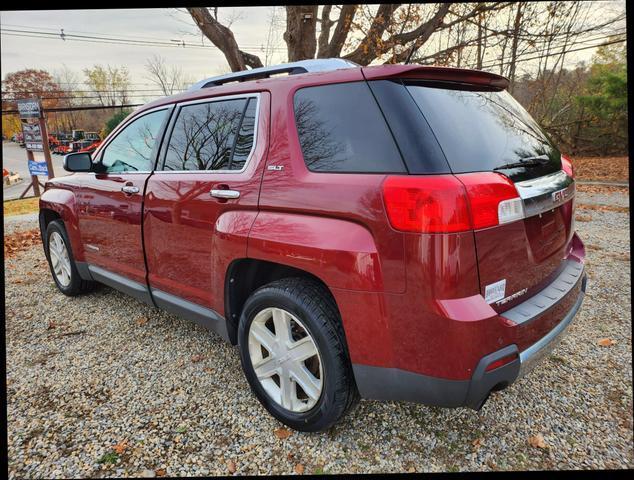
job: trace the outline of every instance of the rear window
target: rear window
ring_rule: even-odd
[[[404,173],[406,170],[398,149],[372,94],[365,82],[352,82],[354,83],[337,84],[303,88],[297,91],[294,98],[294,107],[296,124],[304,160],[309,170],[317,172],[376,173]]]
[[[541,129],[520,104],[507,91],[479,91],[433,87],[425,85],[414,85],[410,84],[406,86],[434,133],[453,172],[457,173],[479,171],[489,171],[506,164],[513,163],[533,157],[548,157],[548,162],[542,167],[526,170],[520,168],[515,171],[532,177],[560,170],[560,155]],[[514,169],[503,170],[506,175],[513,176]]]

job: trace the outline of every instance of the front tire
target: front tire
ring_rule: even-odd
[[[91,290],[94,286],[94,282],[83,280],[80,275],[76,267],[67,233],[62,221],[58,220],[54,220],[49,223],[46,230],[46,255],[53,278],[59,290],[64,294],[68,296],[75,296]]]
[[[304,431],[318,431],[327,429],[339,420],[358,401],[358,392],[354,381],[341,321],[333,298],[324,286],[313,280],[302,278],[289,278],[273,282],[256,290],[245,303],[238,327],[238,343],[243,370],[252,390],[263,405],[274,417],[295,430]]]

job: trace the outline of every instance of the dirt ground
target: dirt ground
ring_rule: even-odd
[[[627,182],[629,178],[629,157],[570,157],[575,171],[575,175],[578,180],[593,181],[616,181]]]

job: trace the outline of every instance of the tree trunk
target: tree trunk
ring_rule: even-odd
[[[297,5],[297,6],[286,6],[287,20],[287,28],[284,34],[284,40],[286,41],[288,50],[288,61],[292,62],[301,60],[314,58],[317,44],[316,39],[316,22],[318,5]]]
[[[233,72],[245,70],[248,65],[252,68],[263,67],[262,63],[258,56],[244,52],[240,50],[233,34],[230,29],[221,24],[212,16],[207,8],[203,7],[187,8],[190,14],[203,34],[215,45],[222,51],[230,67]]]
[[[330,13],[333,5],[324,5],[322,12],[321,24],[320,33],[318,40],[318,49],[317,58],[325,58],[328,49],[330,32],[331,27],[333,23],[330,19]]]
[[[358,5],[350,4],[346,4],[341,7],[340,15],[338,19],[331,39],[327,49],[323,53],[323,57],[320,50],[319,58],[340,57],[342,49],[351,27]]]
[[[509,64],[509,92],[512,94],[515,86],[515,76],[516,68],[517,54],[519,39],[519,34],[521,25],[522,13],[522,3],[518,3],[517,10],[514,23],[513,32],[513,38],[511,48],[511,58]]]

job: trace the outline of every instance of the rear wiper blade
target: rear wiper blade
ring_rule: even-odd
[[[542,166],[549,162],[550,158],[546,155],[540,155],[542,156],[528,157],[524,158],[517,162],[507,163],[494,168],[492,170],[502,170],[523,167],[535,167]]]

